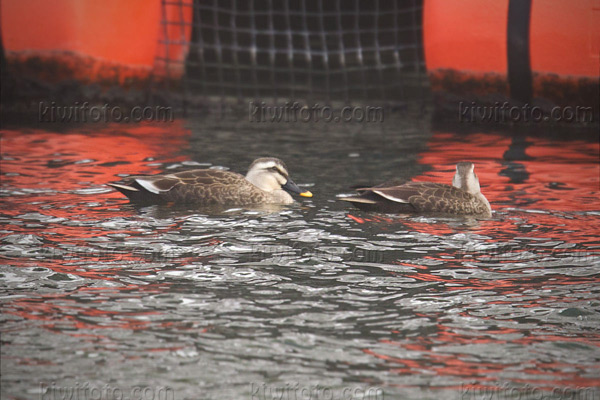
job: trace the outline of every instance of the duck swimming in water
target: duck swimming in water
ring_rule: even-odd
[[[474,172],[474,164],[470,162],[459,162],[456,166],[456,172],[454,176],[452,186],[444,184],[427,182],[408,182],[398,185],[391,185],[383,184],[378,186],[358,189],[359,195],[339,199],[351,203],[361,210],[389,213],[440,213],[462,215],[475,215],[491,218],[491,205],[481,191],[478,177]]]
[[[121,183],[113,183],[107,184],[122,193],[129,198],[131,202],[146,204],[175,203],[179,204],[192,203],[201,206],[215,205],[240,206],[267,204],[290,204],[295,202],[289,193],[294,193],[304,197],[312,197],[312,192],[301,190],[289,177],[288,170],[283,162],[276,158],[269,157],[256,159],[250,166],[246,176],[234,172],[210,169],[199,169],[170,174],[165,174],[150,176],[130,176]]]

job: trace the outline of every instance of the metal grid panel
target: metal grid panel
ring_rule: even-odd
[[[195,93],[222,97],[257,98],[358,101],[373,100],[395,103],[422,96],[421,89],[425,81],[421,34],[422,1],[416,0],[295,0],[196,0],[192,2],[163,0],[163,6],[193,7],[193,18],[190,43],[182,42],[181,36],[164,38],[160,43],[164,46],[188,46],[185,68],[186,87]],[[180,20],[163,20],[165,26],[183,24]],[[166,57],[158,58],[167,65],[174,61]]]

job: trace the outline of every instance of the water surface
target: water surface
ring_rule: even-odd
[[[598,143],[582,138],[515,137],[507,133],[456,133],[430,129],[423,120],[406,122],[401,118],[378,125],[257,124],[209,119],[178,121],[172,124],[72,125],[53,132],[54,127],[6,129],[2,133],[1,287],[2,327],[2,399],[65,398],[66,390],[80,389],[79,398],[91,398],[89,388],[121,389],[125,398],[144,398],[132,388],[150,388],[155,399],[162,388],[169,388],[177,399],[245,399],[302,398],[409,399],[532,398],[600,398],[600,228]],[[284,159],[294,180],[316,195],[290,207],[211,210],[163,206],[135,207],[105,184],[127,174],[148,174],[202,167],[222,167],[243,173],[255,157],[274,155]],[[451,183],[454,163],[464,160],[474,161],[484,191],[495,211],[492,219],[367,214],[335,199],[353,184],[371,184],[395,177]]]

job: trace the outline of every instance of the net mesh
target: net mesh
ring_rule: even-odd
[[[159,42],[163,49],[157,60],[167,71],[174,66],[183,68],[184,86],[193,93],[202,95],[239,98],[257,98],[319,100],[339,100],[347,102],[373,101],[391,103],[402,103],[409,99],[422,98],[426,81],[422,43],[422,0],[328,0],[196,0],[192,1],[162,0],[163,7],[178,8],[181,12],[163,13],[164,38]],[[168,48],[185,48],[188,54],[178,60]],[[192,19],[189,23],[183,19],[184,8],[191,8]],[[185,28],[190,28],[190,39],[186,39]]]

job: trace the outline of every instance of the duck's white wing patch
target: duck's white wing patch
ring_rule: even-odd
[[[367,199],[358,197],[342,197],[338,200],[356,203],[372,204],[376,204],[376,202],[372,200]]]
[[[401,203],[411,203],[407,200],[402,198],[396,197],[389,193],[379,190],[373,190],[373,192],[391,201]]]
[[[133,191],[138,192],[139,190],[133,187],[127,185],[121,184],[112,183],[107,185],[111,186],[115,188],[119,188],[128,191]]]
[[[135,181],[146,190],[150,192],[155,194],[159,194],[163,192],[168,190],[162,190],[156,186],[153,180],[149,180],[142,178],[136,178]]]

